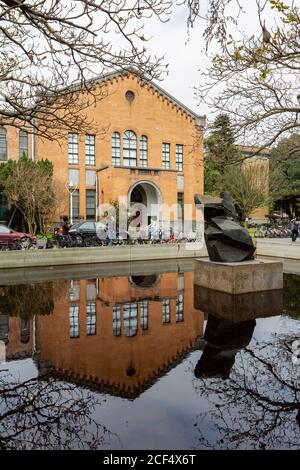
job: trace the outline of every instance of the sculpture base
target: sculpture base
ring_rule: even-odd
[[[265,260],[254,260],[241,262],[229,263],[214,262],[207,259],[196,260],[195,271],[195,285],[222,292],[233,294],[240,294],[281,289],[283,288],[283,266],[282,262]]]
[[[225,320],[232,323],[238,323],[248,321],[253,319],[281,315],[283,311],[283,293],[282,289],[271,290],[240,294],[231,294],[209,289],[195,285],[194,288],[194,308],[205,312],[206,313]]]

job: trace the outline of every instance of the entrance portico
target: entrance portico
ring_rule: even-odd
[[[154,221],[159,221],[161,218],[161,213],[162,197],[161,193],[159,189],[153,182],[147,181],[138,181],[129,189],[128,194],[128,200],[129,206],[133,204],[142,204],[145,208],[145,215],[143,212],[143,217],[147,217],[147,220],[143,220],[143,225],[145,222],[149,224]]]

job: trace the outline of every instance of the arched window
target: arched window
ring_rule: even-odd
[[[112,165],[116,166],[120,166],[121,162],[120,161],[120,133],[118,132],[113,132],[112,135]]]
[[[0,161],[6,161],[7,159],[7,132],[5,128],[1,126],[0,127]]]
[[[138,304],[136,303],[130,302],[132,303],[128,303],[124,304],[123,309],[124,331],[124,335],[127,336],[131,337],[136,335],[137,334],[138,324]]]
[[[124,132],[123,151],[123,162],[124,166],[126,166],[135,167],[137,163],[137,142],[136,135],[133,131],[129,130],[128,130]]]
[[[148,165],[148,141],[146,136],[144,135],[142,135],[140,139],[140,166],[143,167],[147,167]]]
[[[22,130],[20,130],[19,133],[19,155],[20,157],[23,156],[24,153],[27,158],[28,156],[28,134],[26,131]]]

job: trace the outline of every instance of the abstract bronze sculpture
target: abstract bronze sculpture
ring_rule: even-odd
[[[204,196],[197,194],[194,197],[196,206],[204,206],[205,231],[204,234],[209,257],[211,261],[224,262],[240,262],[254,259],[255,247],[251,238],[247,230],[241,227],[237,220],[235,208],[231,197],[228,192],[221,192],[220,197]]]

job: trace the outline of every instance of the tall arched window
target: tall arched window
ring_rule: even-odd
[[[119,166],[120,166],[121,162],[120,161],[120,133],[118,132],[113,132],[112,135],[112,165]]]
[[[23,156],[24,153],[27,158],[28,156],[28,134],[26,131],[22,130],[20,130],[19,133],[19,155],[20,157]]]
[[[1,126],[0,127],[0,161],[6,161],[7,159],[7,132],[5,128]]]
[[[126,166],[135,167],[137,163],[137,142],[136,135],[133,131],[129,130],[128,130],[124,132],[123,149],[123,162],[124,166]]]
[[[142,135],[140,139],[140,166],[143,167],[147,167],[148,165],[148,141],[146,136],[144,135]]]

